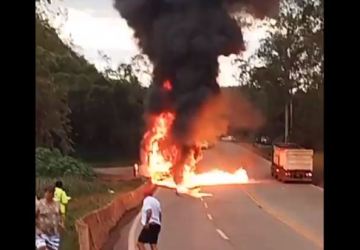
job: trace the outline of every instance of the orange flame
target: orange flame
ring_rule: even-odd
[[[172,89],[172,85],[170,81],[168,80],[166,80],[163,84],[163,88],[167,91],[171,91]]]
[[[164,112],[153,118],[153,121],[150,128],[145,134],[143,139],[142,156],[141,174],[145,176],[150,177],[153,183],[158,185],[176,189],[180,193],[186,193],[195,197],[201,197],[209,194],[201,194],[197,188],[204,186],[220,185],[225,184],[235,184],[248,183],[249,179],[246,172],[243,168],[239,168],[235,173],[226,172],[215,168],[211,171],[199,174],[195,173],[195,169],[196,165],[199,160],[199,157],[195,158],[195,152],[190,155],[190,159],[186,162],[184,166],[182,183],[178,185],[174,182],[172,174],[172,167],[177,162],[180,152],[176,145],[172,144],[169,145],[169,132],[175,118],[175,114],[171,112]]]

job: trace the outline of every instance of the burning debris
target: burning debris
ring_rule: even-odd
[[[239,11],[246,8],[257,16],[264,16],[278,0],[184,0],[115,0],[114,6],[127,21],[128,25],[134,29],[139,46],[154,64],[153,81],[150,87],[146,107],[148,130],[143,137],[141,159],[147,173],[142,173],[152,178],[153,182],[175,188],[180,186],[191,187],[211,184],[232,183],[239,183],[248,181],[246,172],[240,168],[237,173],[214,172],[196,175],[196,165],[201,158],[200,142],[213,140],[225,130],[227,126],[219,126],[222,118],[218,118],[220,122],[208,122],[205,129],[201,119],[205,107],[221,97],[220,88],[216,80],[218,73],[218,56],[236,54],[245,49],[241,28],[228,12]]]

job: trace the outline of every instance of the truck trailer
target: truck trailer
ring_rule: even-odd
[[[313,150],[303,148],[295,144],[277,144],[273,146],[273,152],[271,170],[271,175],[276,179],[282,182],[312,182],[313,168]]]

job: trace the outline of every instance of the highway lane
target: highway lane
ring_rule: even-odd
[[[160,188],[156,194],[162,205],[164,219],[159,241],[159,249],[170,250],[187,249],[191,250],[204,249],[233,249],[260,250],[264,249],[289,250],[302,250],[323,249],[323,192],[311,185],[303,184],[285,184],[274,181],[269,174],[269,162],[248,151],[245,147],[231,143],[220,142],[214,149],[206,151],[203,160],[200,164],[203,172],[215,166],[231,171],[243,166],[247,169],[249,177],[264,182],[259,184],[237,185],[228,185],[203,188],[202,191],[212,193],[214,197],[207,197],[200,200],[187,196],[177,197],[173,190]],[[136,249],[134,245],[140,229],[138,218],[133,221],[128,240],[128,250]]]

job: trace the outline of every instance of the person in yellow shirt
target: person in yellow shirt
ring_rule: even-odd
[[[55,185],[54,200],[59,202],[60,204],[60,208],[61,214],[65,220],[66,211],[66,208],[68,203],[71,198],[71,197],[67,195],[63,188],[63,184],[62,181],[56,181]]]

